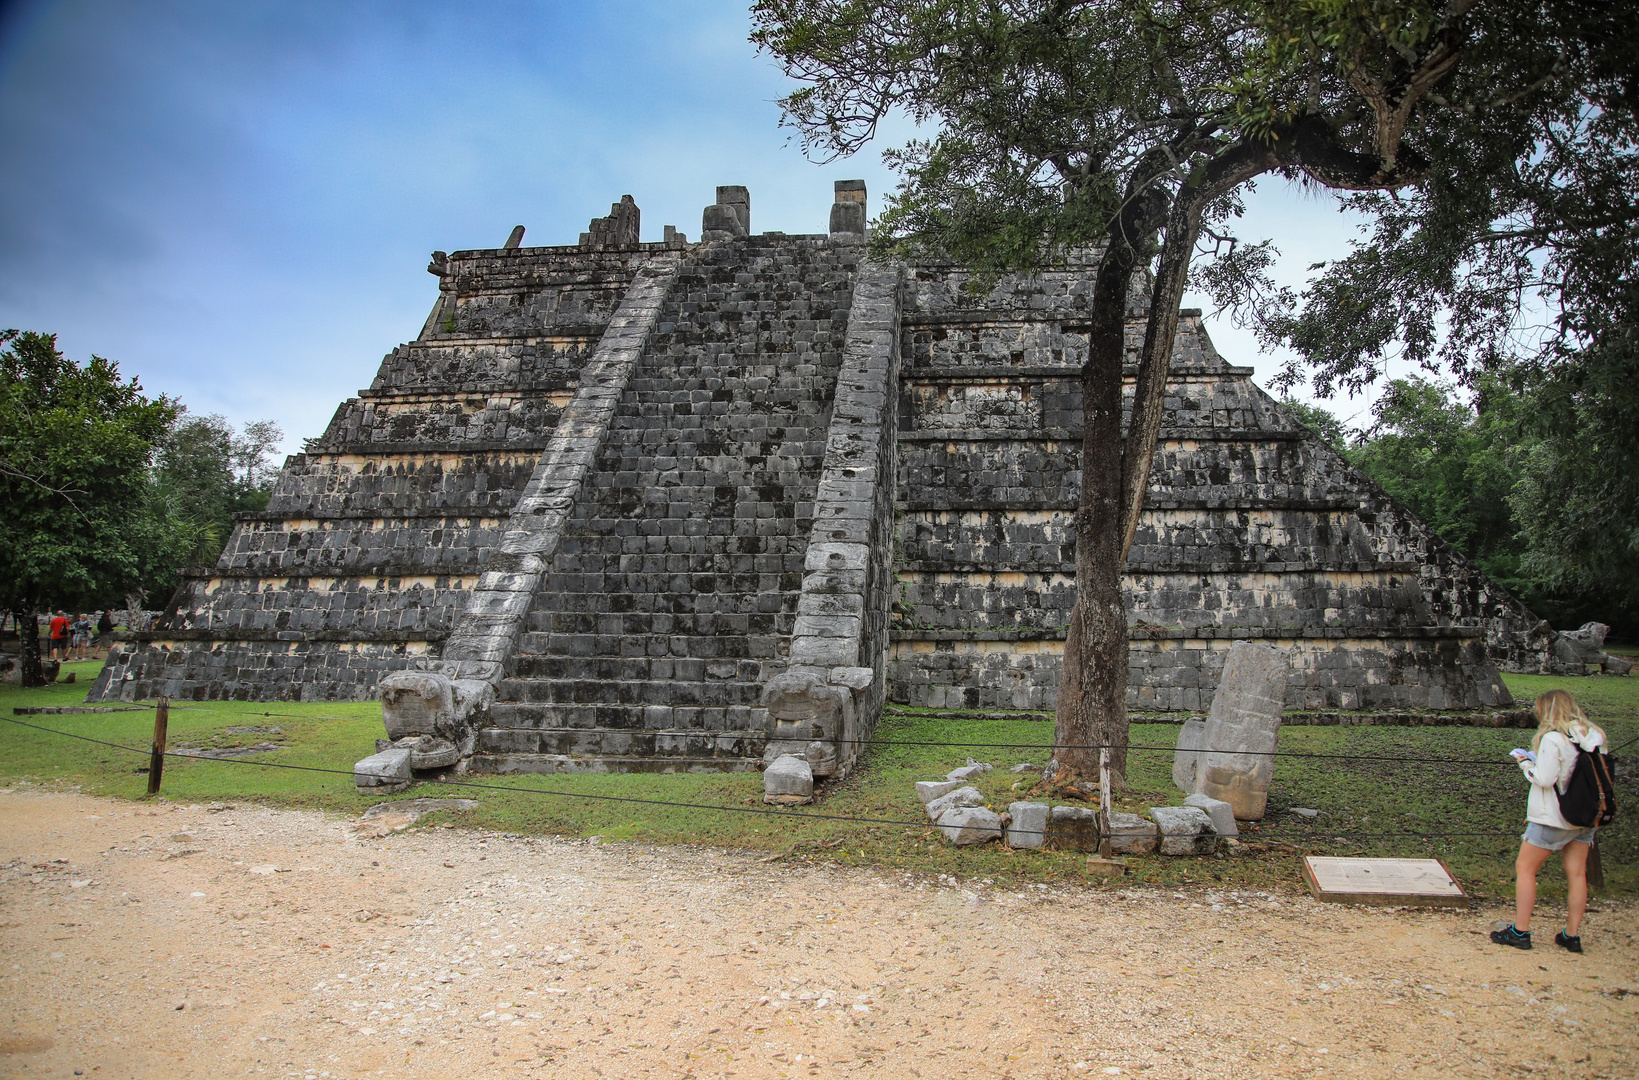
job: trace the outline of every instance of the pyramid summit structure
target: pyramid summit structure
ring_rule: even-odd
[[[439,738],[476,770],[752,768],[771,747],[804,747],[821,775],[853,757],[887,700],[926,708],[1037,709],[1052,707],[1075,584],[1072,522],[1082,473],[1080,379],[1095,264],[1084,258],[974,294],[959,266],[875,263],[866,257],[863,184],[839,182],[827,234],[754,234],[747,189],[720,187],[695,244],[668,225],[661,243],[639,242],[640,211],[628,196],[570,246],[525,247],[518,229],[503,248],[433,253],[439,294],[418,337],[386,354],[369,388],[341,404],[326,431],[285,463],[266,511],[243,515],[215,566],[192,569],[152,629],[122,636],[89,699],[299,700],[383,698],[390,717],[436,716]],[[1183,311],[1145,511],[1125,570],[1131,646],[1129,705],[1138,710],[1205,711],[1232,642],[1254,638],[1290,650],[1289,706],[1312,709],[1493,709],[1511,703],[1498,671],[1554,671],[1553,634],[1544,623],[1304,427],[1213,348],[1196,310]],[[1128,342],[1136,350],[1144,317],[1133,311]]]

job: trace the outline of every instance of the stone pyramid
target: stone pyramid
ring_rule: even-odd
[[[433,254],[440,294],[418,338],[386,355],[370,387],[340,406],[327,430],[286,462],[267,511],[243,516],[216,565],[191,571],[155,627],[120,641],[90,699],[300,700],[384,698],[390,722],[437,729],[441,756],[479,770],[748,769],[771,747],[811,747],[820,772],[846,764],[869,733],[884,702],[985,709],[1050,707],[1074,585],[1071,521],[1079,482],[1079,381],[1094,266],[1081,260],[974,295],[955,266],[874,264],[865,258],[862,185],[843,182],[828,235],[751,234],[749,192],[721,187],[694,245],[668,225],[662,243],[640,243],[637,205],[623,198],[573,246],[521,247],[521,228],[503,248]],[[1184,311],[1145,516],[1127,566],[1133,708],[1204,711],[1231,641],[1250,637],[1292,650],[1288,704],[1308,708],[1477,709],[1508,703],[1497,671],[1552,669],[1551,630],[1306,430],[1212,347],[1196,311]]]

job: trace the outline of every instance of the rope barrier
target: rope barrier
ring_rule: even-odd
[[[1114,743],[1062,744],[1017,742],[954,742],[930,740],[901,740],[876,738],[854,739],[839,738],[824,740],[833,744],[881,747],[895,746],[976,750],[981,749],[1040,750],[1050,751],[1080,749],[1090,750],[1121,749],[1131,752],[1176,753],[1177,746]],[[1370,760],[1382,762],[1430,765],[1472,765],[1492,767],[1516,765],[1513,759],[1467,758],[1384,755],[1376,753],[1341,753],[1294,751],[1248,751],[1223,752],[1256,757],[1284,757],[1323,760]],[[256,716],[274,718],[337,720],[356,720],[362,718],[258,711],[227,711],[171,705],[172,711],[204,712],[226,717]]]
[[[927,829],[936,828],[936,824],[929,821],[864,817],[789,810],[776,810],[608,795],[524,787],[513,787],[469,781],[434,778],[423,782],[439,786],[509,793],[520,793],[594,801],[747,814],[770,818],[778,817]],[[1379,839],[1424,840],[1463,838],[1514,838],[1515,832],[1385,833],[1340,833],[1328,830],[1320,834],[1265,832],[1260,829],[1244,835],[1253,842],[1265,841],[1323,843],[1329,840]],[[353,777],[353,771],[235,758],[202,758],[188,753],[166,752],[164,757],[342,776]],[[1,717],[7,723],[143,756],[151,754],[149,750],[28,723],[13,718]],[[1046,830],[1043,837],[1080,835]]]

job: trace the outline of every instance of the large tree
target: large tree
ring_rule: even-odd
[[[158,441],[147,499],[147,514],[171,539],[162,549],[155,549],[138,585],[142,596],[166,597],[177,586],[182,570],[188,565],[208,565],[216,560],[233,528],[236,514],[266,509],[276,471],[272,457],[284,435],[273,421],[249,421],[237,432],[221,414],[193,415],[180,406],[175,421]]]
[[[15,615],[22,640],[22,677],[25,687],[43,684],[37,634],[30,632],[44,603],[89,602],[138,581],[160,536],[150,528],[143,513],[155,443],[165,434],[177,411],[172,401],[145,397],[136,380],[123,380],[115,364],[95,356],[83,367],[58,352],[54,335],[0,331],[0,507],[0,598]]]
[[[1547,68],[1528,82],[1526,96],[1504,83],[1485,95],[1480,71],[1456,70],[1450,94],[1469,100],[1470,107],[1436,109],[1428,117],[1426,181],[1396,197],[1360,193],[1347,201],[1374,223],[1351,255],[1324,268],[1292,312],[1265,312],[1260,324],[1270,342],[1290,344],[1299,354],[1284,381],[1313,377],[1317,391],[1356,390],[1382,375],[1391,359],[1451,374],[1477,390],[1487,378],[1501,379],[1522,396],[1521,423],[1534,438],[1511,497],[1523,545],[1521,572],[1547,589],[1639,606],[1639,367],[1639,38],[1630,31],[1639,17],[1637,0],[1557,0],[1549,5],[1519,5],[1518,25],[1493,34],[1484,47],[1522,56],[1521,68]]]
[[[1082,486],[1075,530],[1077,599],[1067,631],[1055,729],[1057,783],[1073,783],[1097,775],[1100,745],[1110,746],[1117,783],[1125,767],[1128,628],[1120,580],[1147,488],[1182,295],[1203,230],[1221,236],[1242,185],[1271,169],[1339,188],[1392,190],[1420,179],[1428,158],[1421,139],[1430,91],[1448,77],[1470,45],[1472,2],[1391,3],[1386,0],[1285,0],[1265,3],[1159,0],[762,0],[754,6],[754,39],[803,85],[783,100],[786,118],[816,157],[851,155],[874,137],[879,123],[897,109],[936,131],[888,154],[903,179],[876,231],[879,250],[951,257],[980,271],[979,280],[1051,264],[1072,247],[1096,247],[1101,252],[1088,317],[1088,359],[1083,370]],[[1129,297],[1144,274],[1151,274],[1130,421],[1123,427],[1123,370]],[[1231,290],[1257,267],[1255,249],[1241,249],[1218,277]],[[1522,74],[1489,61],[1495,86],[1515,86]]]

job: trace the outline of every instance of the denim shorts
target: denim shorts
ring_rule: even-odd
[[[1562,829],[1535,822],[1527,822],[1526,830],[1522,837],[1523,842],[1551,851],[1559,851],[1571,842],[1594,843],[1598,827],[1574,827]]]

